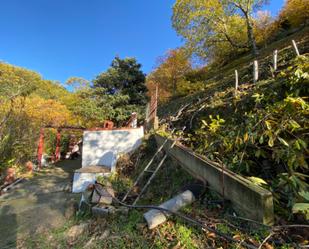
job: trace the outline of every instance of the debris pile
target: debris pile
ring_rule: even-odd
[[[115,198],[115,193],[110,182],[106,180],[103,185],[97,182],[89,185],[86,191],[84,191],[82,200],[80,208],[83,209],[91,210],[91,213],[96,217],[105,217],[111,214],[118,214],[116,213],[127,214],[128,212],[128,208],[120,206],[121,207],[117,207],[113,201]]]

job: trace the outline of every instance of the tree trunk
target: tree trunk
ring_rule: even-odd
[[[247,25],[247,29],[248,41],[252,50],[252,53],[255,58],[258,54],[258,51],[256,43],[255,36],[253,30],[253,26],[250,20],[250,18],[246,12],[245,16]]]
[[[177,79],[175,78],[173,78],[173,87],[172,85],[173,89],[172,88],[173,92],[173,97],[177,96],[176,95],[177,85]]]

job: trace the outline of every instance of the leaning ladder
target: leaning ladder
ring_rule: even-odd
[[[133,189],[139,182],[142,178],[146,172],[151,174],[147,182],[142,189],[133,203],[134,206],[138,201],[149,185],[165,161],[167,157],[167,151],[166,153],[159,163],[155,169],[156,170],[149,170],[150,167],[158,153],[162,150],[165,144],[167,143],[168,139],[166,139],[156,152],[143,170],[137,178],[133,185],[128,191],[124,197],[123,196],[122,202],[124,202],[130,193]],[[169,149],[173,148],[177,141],[178,140],[175,140]],[[174,131],[173,129],[172,133]]]

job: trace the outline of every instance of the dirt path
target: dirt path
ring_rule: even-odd
[[[60,227],[73,212],[72,204],[80,199],[80,194],[73,194],[70,192],[73,174],[74,170],[81,167],[81,162],[78,160],[69,160],[58,163],[56,166],[44,170],[36,175],[32,178],[24,181],[18,185],[18,187],[10,191],[6,194],[0,197],[0,249],[20,247],[19,246],[25,238],[43,230]]]

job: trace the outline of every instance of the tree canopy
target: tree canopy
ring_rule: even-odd
[[[116,57],[112,62],[111,67],[105,72],[98,75],[94,81],[94,87],[96,88],[100,87],[106,89],[106,93],[111,95],[120,94],[129,96],[128,104],[141,105],[145,105],[147,102],[146,92],[147,90],[145,83],[146,78],[144,74],[141,69],[141,64],[139,64],[135,58],[127,58],[123,59]]]
[[[147,85],[149,92],[154,93],[154,92],[158,86],[158,97],[160,102],[164,102],[168,101],[171,97],[175,98],[181,96],[191,93],[197,90],[201,90],[204,84],[190,82],[186,77],[188,73],[192,71],[192,63],[190,57],[187,53],[182,47],[178,49],[170,50],[166,52],[166,54],[158,59],[158,65],[153,72],[150,73],[147,77]]]
[[[178,34],[182,36],[186,41],[188,47],[199,55],[205,58],[209,58],[211,56],[212,50],[221,44],[226,44],[234,49],[247,49],[251,48],[253,54],[257,55],[257,50],[255,38],[253,30],[253,20],[252,16],[253,12],[260,8],[267,1],[263,0],[239,0],[235,1],[227,0],[177,0],[173,8],[173,16],[172,18],[173,26]],[[242,35],[243,33],[247,34],[245,40]]]

